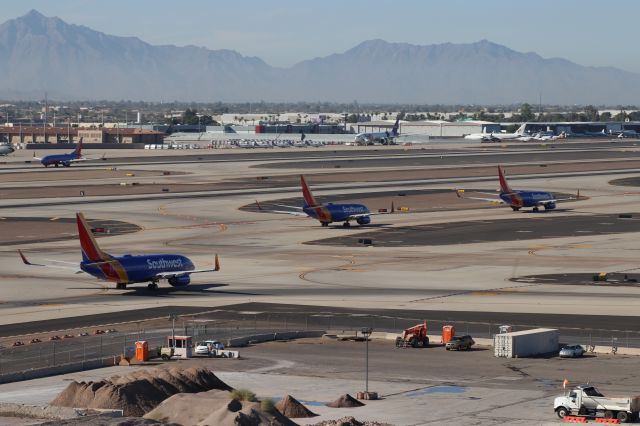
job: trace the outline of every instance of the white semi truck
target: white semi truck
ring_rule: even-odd
[[[594,386],[578,386],[571,390],[568,394],[555,398],[554,403],[554,410],[561,419],[568,415],[590,417],[602,417],[610,419],[617,419],[622,423],[624,423],[637,420],[640,409],[640,396],[606,397],[599,392]]]

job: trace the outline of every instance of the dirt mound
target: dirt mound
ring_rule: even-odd
[[[286,395],[284,398],[279,401],[276,405],[276,409],[282,414],[287,417],[292,418],[305,418],[314,417],[318,415],[312,412],[296,399],[290,395]]]
[[[164,423],[175,422],[185,426],[255,426],[262,425],[285,426],[295,426],[296,424],[277,411],[269,412],[263,410],[259,402],[240,401],[231,398],[231,393],[224,391],[211,391],[193,394],[178,394],[170,397],[144,416],[145,419],[156,420]]]
[[[193,368],[183,369],[172,368],[167,369],[139,370],[125,376],[115,376],[106,381],[90,382],[72,382],[52,401],[51,405],[79,408],[95,408],[122,409],[125,416],[141,416],[155,407],[170,396],[180,393],[191,393],[202,392],[214,389],[227,391],[233,389],[217,378],[211,370]]]
[[[348,416],[335,420],[329,420],[316,423],[309,426],[394,426],[388,423],[384,423],[373,421],[367,421],[361,422],[350,416]]]
[[[182,426],[176,423],[171,424],[169,423],[161,423],[151,420],[139,418],[126,417],[114,418],[103,416],[88,416],[82,418],[62,420],[55,420],[41,423],[41,426],[85,426],[89,425],[94,426],[148,426],[152,425],[171,426]]]
[[[334,401],[326,404],[326,406],[333,408],[351,408],[364,406],[365,404],[359,401],[348,394],[344,394]]]

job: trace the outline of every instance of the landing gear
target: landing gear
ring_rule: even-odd
[[[126,288],[126,283],[117,283],[116,285],[116,289],[123,290],[127,289]]]
[[[537,207],[533,207],[533,212],[539,212],[539,208],[536,206]]]
[[[511,206],[512,210],[515,211],[519,211],[520,209],[520,207],[515,206]]]
[[[343,227],[345,228],[349,228],[351,226],[350,223],[351,222],[346,221],[348,222],[343,223]]]
[[[158,284],[154,282],[149,284],[148,285],[148,290],[153,291],[157,290],[158,286]]]
[[[328,227],[329,223],[327,222],[321,222],[321,226],[324,227]]]
[[[60,164],[56,163],[54,165],[56,168],[60,166],[58,165]]]

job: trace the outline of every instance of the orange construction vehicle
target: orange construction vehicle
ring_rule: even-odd
[[[427,347],[429,344],[429,339],[427,335],[427,326],[426,319],[423,323],[406,329],[402,333],[402,335],[396,338],[396,347],[401,348],[410,346],[415,348],[420,347]]]

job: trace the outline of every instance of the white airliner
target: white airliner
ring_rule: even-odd
[[[464,136],[464,139],[470,140],[493,141],[505,140],[514,139],[525,136],[524,130],[525,130],[526,123],[520,126],[514,133],[507,133],[497,132],[485,133],[487,132],[471,134]]]
[[[399,135],[399,118],[398,116],[391,131],[363,133],[356,134],[354,142],[359,145],[372,145],[376,143],[380,143],[384,145],[388,144],[393,143],[394,139]]]

